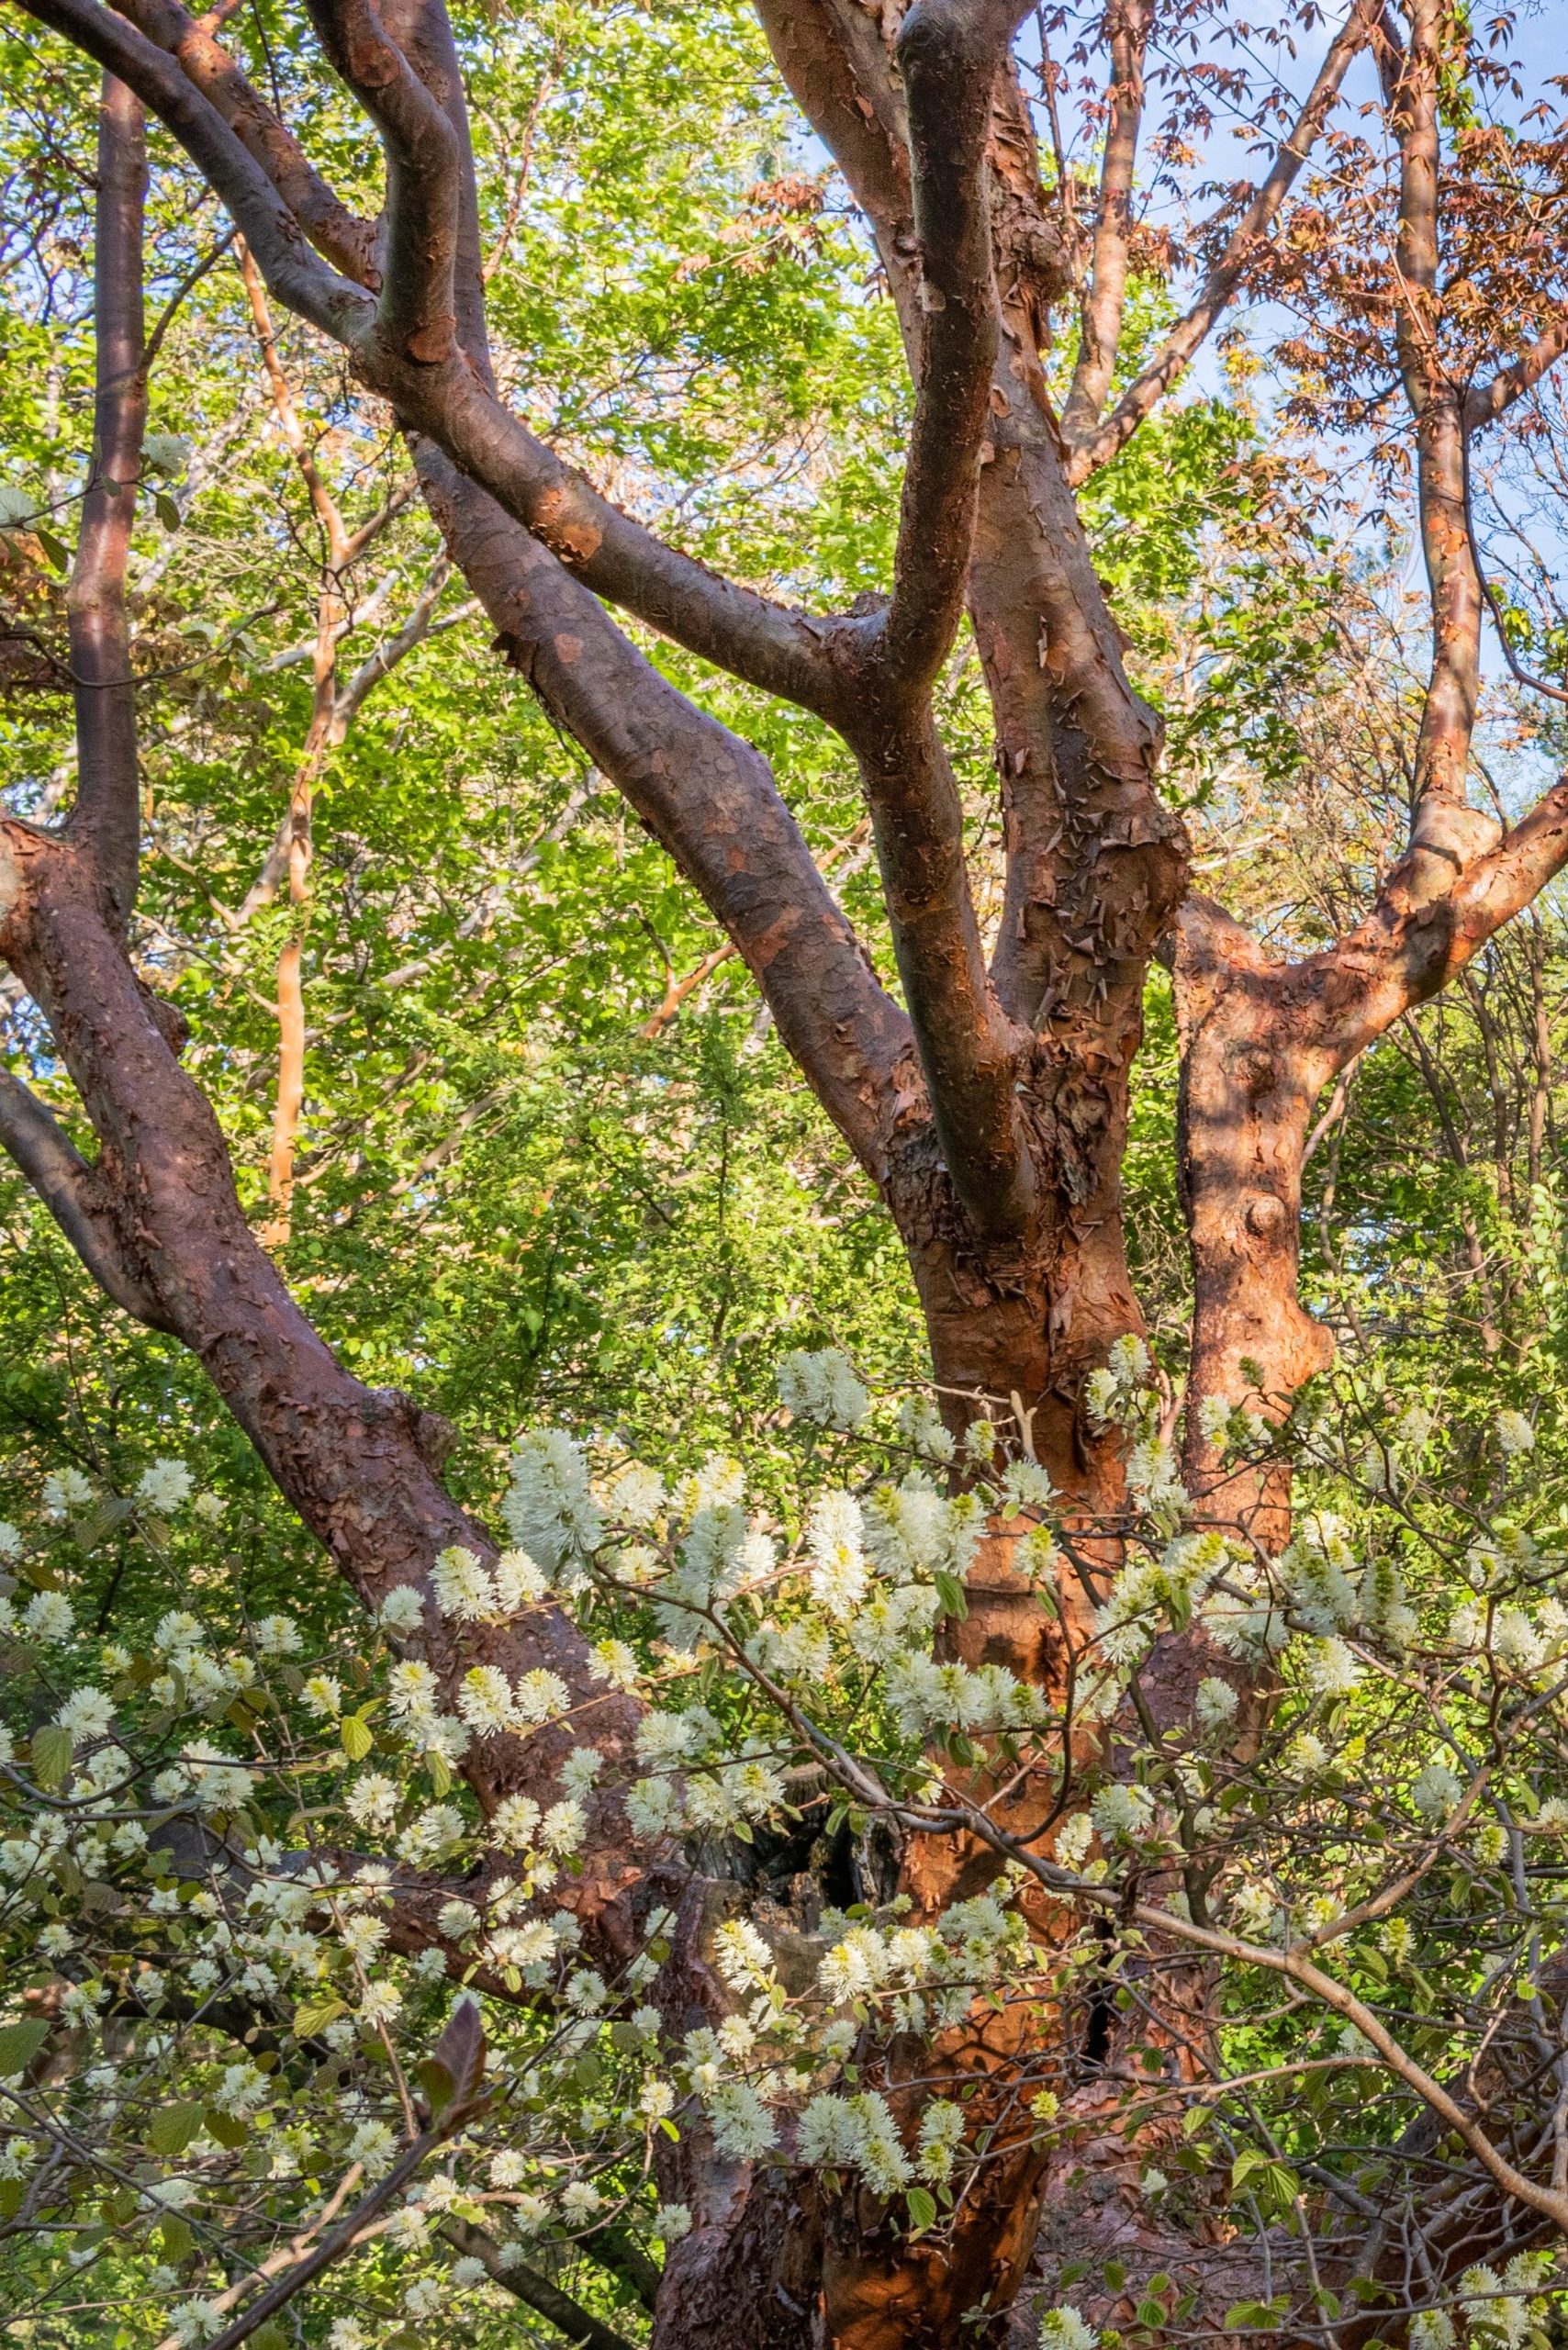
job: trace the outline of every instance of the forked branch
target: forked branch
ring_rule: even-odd
[[[1350,63],[1366,46],[1384,0],[1358,0],[1330,49],[1286,139],[1278,147],[1269,172],[1210,269],[1194,301],[1103,420],[1064,410],[1063,431],[1070,447],[1069,477],[1076,487],[1120,453],[1142,421],[1174,386],[1232,302],[1261,241],[1272,226],[1324,129]]]
[[[174,60],[194,88],[205,97],[267,176],[316,249],[338,270],[355,283],[375,284],[375,226],[348,209],[317,173],[296,140],[213,36],[209,18],[194,18],[177,0],[124,0],[118,13],[130,20],[151,41]]]
[[[1090,280],[1082,308],[1081,351],[1062,413],[1063,437],[1070,446],[1084,438],[1099,418],[1111,382],[1120,341],[1129,262],[1132,196],[1144,101],[1144,65],[1153,0],[1112,0],[1107,14],[1110,51],[1110,82],[1106,95],[1107,121]]]
[[[311,0],[311,17],[330,62],[375,124],[381,137],[386,165],[386,256],[377,323],[378,334],[397,355],[420,364],[434,364],[454,354],[456,324],[454,285],[460,204],[460,152],[451,122],[398,44],[389,38],[374,0]]]

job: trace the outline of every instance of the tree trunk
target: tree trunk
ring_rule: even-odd
[[[1237,1521],[1268,1550],[1278,1551],[1289,1536],[1289,1478],[1283,1471],[1225,1472],[1200,1423],[1202,1400],[1219,1397],[1279,1420],[1302,1382],[1330,1366],[1334,1351],[1330,1335],[1302,1308],[1298,1293],[1303,1157],[1313,1106],[1338,1064],[1304,1032],[1298,1008],[1280,982],[1286,977],[1219,908],[1193,898],[1183,908],[1177,933],[1176,972],[1180,1043],[1179,1170],[1189,1232],[1193,1280],[1193,1326],[1183,1465],[1187,1484],[1212,1522]]]

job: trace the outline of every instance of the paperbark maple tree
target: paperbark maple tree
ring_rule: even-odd
[[[1087,50],[1103,67],[1099,187],[1042,173],[1013,44],[1025,12],[1014,0],[757,0],[777,66],[868,222],[902,328],[916,394],[890,592],[842,614],[810,614],[711,573],[599,496],[499,397],[492,365],[459,50],[440,0],[314,0],[316,41],[382,141],[386,202],[376,222],[353,216],[218,37],[174,0],[20,0],[102,67],[95,452],[69,600],[81,784],[59,829],[5,823],[0,947],[48,1019],[99,1142],[89,1166],[14,1080],[0,1093],[0,1135],[110,1297],[193,1348],[288,1497],[369,1603],[457,1540],[488,1559],[494,1547],[440,1485],[442,1432],[399,1395],[365,1389],[331,1357],[244,1222],[216,1120],[181,1063],[178,1023],[137,978],[129,951],[139,844],[134,670],[123,583],[147,400],[140,270],[144,109],[156,116],[227,206],[268,296],[330,339],[407,435],[429,509],[511,665],[663,844],[746,963],[800,1070],[877,1186],[906,1247],[954,1420],[993,1408],[1091,1521],[1114,1516],[1122,1492],[1118,1444],[1082,1408],[1084,1379],[1139,1325],[1119,1198],[1131,1080],[1151,958],[1172,960],[1182,1038],[1181,1160],[1194,1273],[1188,1482],[1277,1546],[1289,1505],[1278,1484],[1217,1486],[1195,1404],[1258,1390],[1274,1413],[1331,1352],[1296,1295],[1303,1148],[1318,1096],[1388,1026],[1442,986],[1568,861],[1568,783],[1505,832],[1466,800],[1484,606],[1469,514],[1469,446],[1524,398],[1568,345],[1560,259],[1528,260],[1528,201],[1484,190],[1488,156],[1442,134],[1449,19],[1433,0],[1404,14],[1357,0],[1256,186],[1232,192],[1196,241],[1206,263],[1193,303],[1131,376],[1121,364],[1158,10],[1117,0]],[[1153,411],[1238,296],[1274,285],[1305,297],[1326,340],[1354,321],[1344,380],[1393,373],[1406,402],[1433,632],[1407,840],[1391,850],[1364,918],[1329,946],[1285,963],[1193,889],[1187,837],[1160,792],[1161,725],[1131,683],[1076,498]],[[965,2311],[983,2304],[995,2333],[1030,2255],[1046,2165],[1025,2139],[937,2250],[689,2145],[678,2160],[698,2229],[669,2258],[657,2318],[668,2343],[805,2344],[818,2326],[855,2350],[958,2339]],[[761,754],[660,677],[607,606],[829,724],[854,754],[874,833],[902,1002],[882,985],[821,876]],[[1004,912],[988,957],[933,689],[967,617],[984,668],[1004,818]],[[1363,226],[1392,207],[1391,251],[1354,291],[1345,246],[1292,194],[1363,56],[1378,69],[1391,168],[1345,133],[1334,151]],[[637,1848],[611,1796],[598,1801],[574,1906],[607,1950],[626,1950],[670,1863]],[[960,1651],[1051,1685],[1053,1631],[999,1539],[981,1551]],[[510,1671],[544,1662],[597,1710],[608,1752],[630,1740],[634,1708],[590,1685],[579,1636],[559,1618],[493,1636]],[[558,1759],[547,1736],[491,1746],[481,1802],[549,1780]],[[1445,263],[1485,234],[1507,299],[1460,302]],[[1173,1715],[1189,1703],[1201,1658],[1174,1640],[1151,1680]],[[701,2015],[704,1905],[687,1897],[682,1957]],[[1053,406],[1044,361],[1071,324],[1080,338],[1067,397]],[[985,1858],[958,1846],[915,1897],[935,1904]],[[958,2049],[977,2085],[1007,2057],[978,2026]],[[1545,183],[1562,176],[1562,145],[1536,140],[1525,164]]]

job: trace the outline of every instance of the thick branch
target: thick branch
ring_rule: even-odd
[[[438,362],[454,351],[455,335],[454,279],[462,158],[449,118],[382,23],[375,0],[312,0],[311,16],[331,62],[375,123],[382,140],[386,167],[386,254],[377,324],[380,336],[396,353],[419,364]]]
[[[920,246],[922,328],[916,408],[902,501],[892,597],[876,652],[885,682],[918,694],[928,688],[947,652],[962,612],[976,504],[979,458],[998,341],[986,159],[994,79],[1022,9],[1006,0],[969,7],[960,0],[920,0],[904,20],[896,49],[907,96],[915,229]]]
[[[484,600],[535,684],[605,771],[617,778],[698,886],[758,977],[779,1026],[841,1129],[879,1181],[885,1173],[889,1081],[908,1049],[907,1024],[877,986],[758,756],[671,689],[537,544],[507,526],[492,500],[447,467],[448,514],[466,513],[465,549],[488,580]],[[745,673],[809,701],[821,687],[822,632],[819,626],[715,580],[600,502],[492,399],[465,359],[420,366],[391,354],[369,329],[366,297],[301,256],[297,231],[237,139],[153,47],[91,0],[39,0],[37,13],[95,54],[105,50],[135,82],[231,206],[271,291],[350,348],[367,383],[387,394],[407,421],[428,417],[434,436],[476,482],[491,482],[510,510],[537,521],[542,538],[563,537],[593,585],[668,586],[685,630],[644,591],[637,608]],[[757,659],[735,658],[736,632]],[[611,544],[606,549],[593,517],[603,517]]]
[[[95,241],[95,416],[91,471],[67,599],[79,778],[71,828],[91,859],[114,920],[123,928],[134,902],[140,845],[140,797],[126,575],[147,409],[142,257],[143,215],[147,184],[145,118],[141,103],[126,85],[106,72],[100,102]]]
[[[899,968],[924,1070],[942,1153],[958,1196],[980,1231],[991,1238],[1019,1237],[1028,1225],[1034,1203],[1033,1169],[1017,1099],[1018,1055],[1028,1037],[1012,1029],[990,988],[964,854],[962,811],[950,764],[927,711],[860,750],[861,771],[873,820],[883,887]]]
[[[738,948],[772,1011],[782,1039],[851,1147],[879,1183],[886,1180],[893,1104],[913,1109],[918,1097],[908,1021],[879,985],[758,752],[678,694],[617,629],[587,589],[428,442],[416,442],[416,459],[430,504],[454,560],[479,598],[509,658],[669,852]]]
[[[310,217],[296,216],[216,106],[206,102],[170,59],[95,0],[21,0],[30,14],[119,73],[178,139],[232,213],[274,297],[348,349],[366,386],[391,400],[404,424],[426,432],[594,590],[706,659],[767,691],[832,718],[852,697],[842,666],[829,657],[845,624],[811,618],[726,580],[666,544],[603,498],[496,399],[473,364],[456,357],[442,364],[406,360],[373,333],[377,306],[358,288],[311,261],[301,232],[315,234]],[[297,150],[280,126],[277,139],[260,150],[285,187],[297,176]],[[251,92],[246,121],[266,111]],[[341,251],[341,235],[323,241]]]
[[[569,1690],[577,1722],[613,1766],[630,1755],[638,1708],[603,1688],[583,1636],[554,1609],[541,1608],[498,1626],[450,1627],[429,1596],[429,1573],[438,1552],[456,1543],[490,1561],[497,1546],[446,1493],[436,1472],[451,1433],[396,1391],[367,1389],[343,1369],[300,1310],[249,1228],[235,1192],[230,1157],[208,1102],[179,1063],[156,1008],[137,981],[71,846],[7,823],[0,875],[0,947],[43,1012],[98,1138],[97,1193],[121,1261],[154,1306],[153,1319],[193,1350],[282,1491],[372,1611],[394,1586],[410,1583],[427,1593],[421,1646],[452,1709],[468,1667],[491,1663],[512,1679],[537,1667],[557,1673]],[[615,1795],[606,1790],[591,1799],[582,1874],[566,1895],[607,1958],[629,1956],[633,1937],[627,1904],[641,1898],[645,1866]],[[554,1801],[559,1764],[578,1741],[577,1727],[563,1721],[530,1734],[483,1739],[463,1766],[487,1810],[517,1788]]]
[[[465,262],[467,183],[459,170],[456,306],[464,347],[474,366],[408,365],[402,391],[420,386],[420,398],[398,399],[399,386],[365,367],[363,349],[374,307],[310,264],[294,224],[362,283],[377,283],[364,229],[316,177],[294,141],[222,50],[173,0],[129,0],[127,12],[173,52],[213,104],[196,107],[180,74],[162,74],[113,29],[120,20],[90,0],[27,0],[31,11],[95,56],[108,44],[122,72],[189,152],[237,218],[274,297],[356,352],[367,385],[395,400],[405,421],[428,431],[588,586],[706,659],[802,707],[826,711],[840,686],[826,658],[833,628],[721,577],[663,543],[603,498],[493,397],[483,356],[483,330]],[[442,80],[456,81],[450,35],[427,9],[398,10],[398,37],[437,100]],[[241,140],[267,172],[277,192],[263,198],[230,151]],[[460,162],[467,148],[459,89],[453,86],[445,108]],[[234,132],[227,146],[215,133],[232,120]],[[450,416],[455,380],[462,417]],[[394,343],[380,354],[389,364],[399,358]]]
[[[117,12],[131,20],[149,40],[175,59],[195,88],[205,96],[265,173],[318,251],[347,277],[364,285],[375,285],[374,226],[348,210],[314,169],[293,137],[213,37],[207,20],[197,21],[175,0],[124,0]]]
[[[747,682],[837,722],[853,700],[845,666],[830,657],[846,624],[790,610],[709,571],[700,564],[664,543],[602,497],[485,389],[465,361],[455,360],[435,368],[396,364],[361,364],[362,379],[393,403],[401,422],[435,441],[457,465],[588,587],[689,649]],[[854,639],[865,634],[863,623],[849,625]]]
[[[902,899],[910,915],[898,948],[911,1009],[918,1007],[928,1072],[965,1035],[972,1057],[954,1100],[970,1138],[967,1148],[944,1130],[944,1155],[970,1196],[989,1194],[1004,1223],[1018,1203],[1006,1169],[1004,1092],[1022,1072],[1006,1065],[1018,1024],[1048,1024],[1051,1069],[1072,1075],[1074,1132],[1103,1134],[1109,1166],[1120,1130],[1117,1102],[1137,1034],[1147,957],[1180,892],[1186,850],[1179,822],[1161,807],[1150,783],[1160,729],[1126,678],[1120,645],[1063,473],[1060,445],[1035,351],[1028,289],[1010,278],[1003,293],[1002,337],[991,384],[969,583],[969,606],[995,715],[1007,834],[1007,896],[992,972],[1002,1013],[990,1009],[971,961],[972,923],[952,842],[940,821],[951,785],[932,771],[925,744],[856,736],[874,806],[890,899]],[[872,221],[917,372],[924,339],[915,272],[903,101],[877,19],[847,0],[763,0],[760,10],[775,56],[817,133],[831,146]],[[915,917],[947,890],[947,933]],[[1096,1223],[1115,1208],[1085,1179]],[[1118,1283],[1106,1312],[1134,1315]],[[1041,1089],[1047,1068],[1037,1054],[1028,1081]],[[1025,209],[1043,222],[1048,208],[1039,196]]]
[[[1063,431],[1070,445],[1070,477],[1076,487],[1121,452],[1137,427],[1180,377],[1233,298],[1260,241],[1271,227],[1321,131],[1350,63],[1364,46],[1382,9],[1383,0],[1358,0],[1334,42],[1289,134],[1277,151],[1269,173],[1204,279],[1197,297],[1103,423],[1092,421],[1081,431],[1064,412]]]
[[[1396,871],[1369,918],[1334,947],[1298,968],[1333,972],[1322,990],[1321,1035],[1334,1053],[1337,1068],[1383,1033],[1401,1013],[1435,995],[1463,969],[1497,930],[1525,908],[1568,863],[1568,778],[1566,774],[1498,845],[1473,858],[1443,895],[1412,905]]]
[[[780,73],[809,121],[837,161],[857,205],[867,214],[895,288],[913,255],[913,204],[903,99],[879,17],[854,0],[756,0],[756,11]]]
[[[98,0],[23,0],[27,12],[123,81],[168,128],[228,207],[277,299],[352,350],[374,328],[375,303],[364,291],[311,256],[296,216],[235,129],[174,59]]]

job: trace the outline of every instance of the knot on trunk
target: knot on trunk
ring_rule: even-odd
[[[431,1475],[440,1475],[458,1442],[457,1431],[442,1415],[426,1409],[398,1388],[380,1388],[372,1392],[393,1423],[407,1438]]]
[[[1290,1212],[1284,1201],[1271,1192],[1256,1195],[1248,1206],[1245,1216],[1246,1226],[1255,1237],[1276,1242],[1283,1237],[1291,1222]]]

